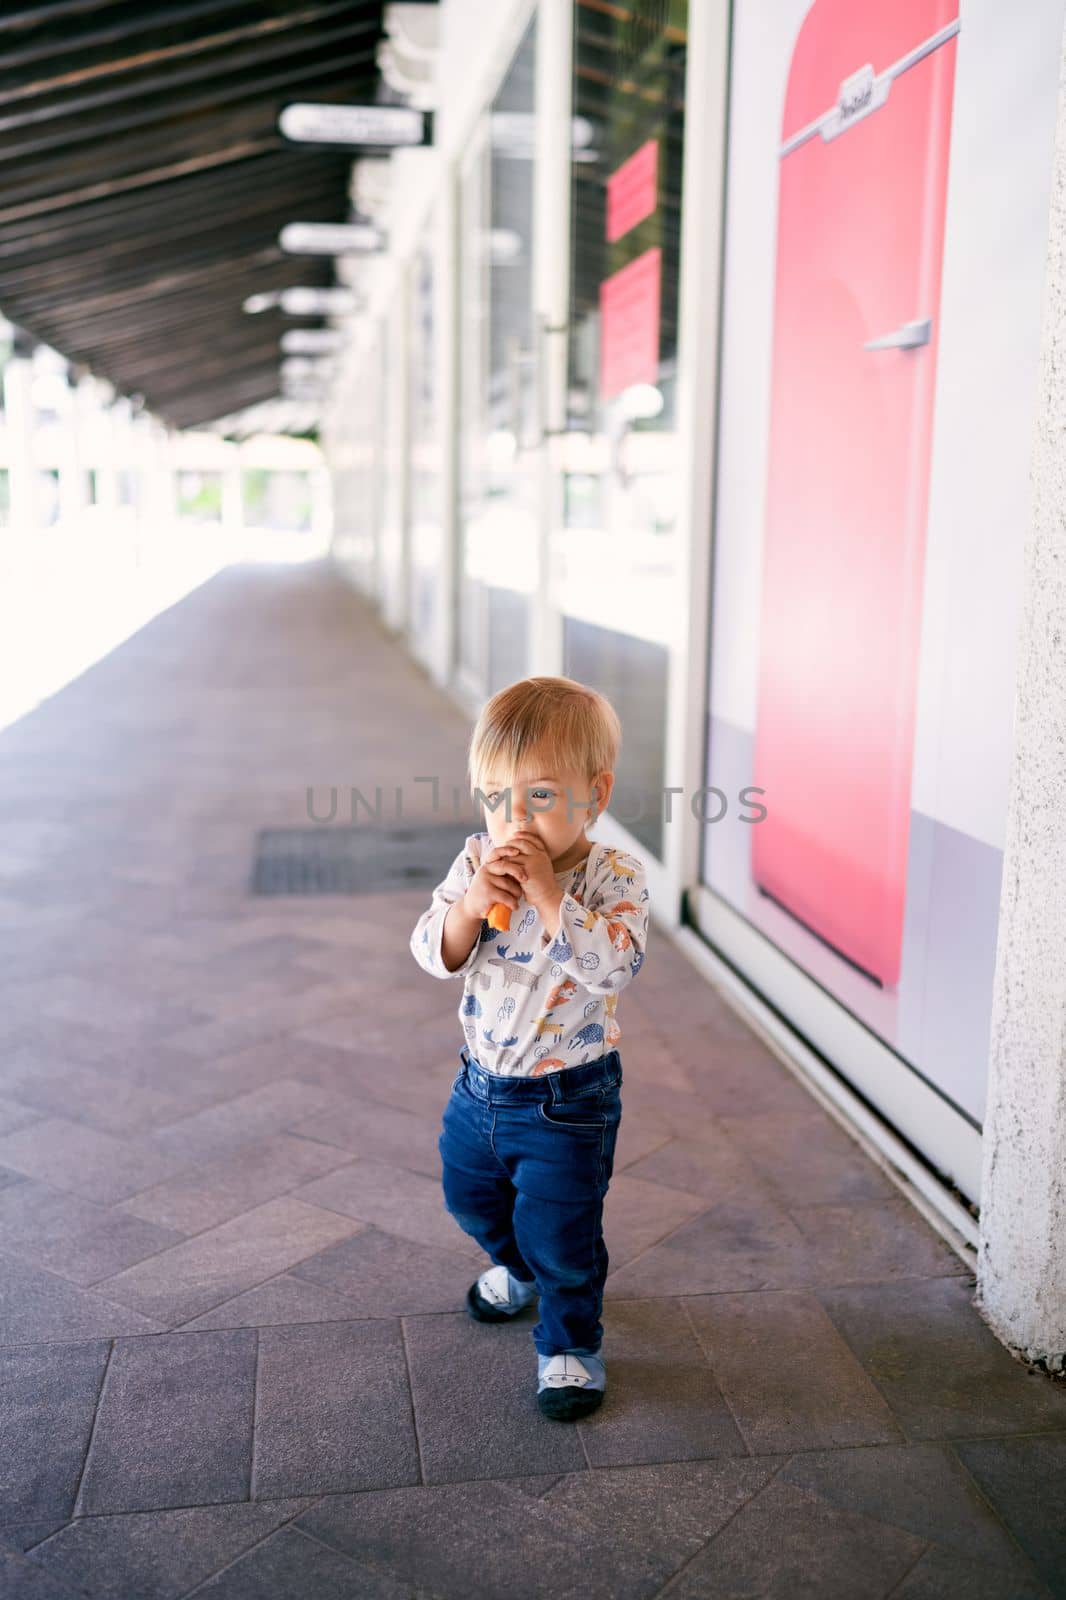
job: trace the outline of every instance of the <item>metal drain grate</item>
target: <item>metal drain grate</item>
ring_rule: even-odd
[[[249,893],[262,896],[285,895],[315,896],[384,893],[420,888],[431,890],[442,879],[475,825],[439,824],[382,829],[377,827],[324,824],[314,827],[287,827],[258,831]]]

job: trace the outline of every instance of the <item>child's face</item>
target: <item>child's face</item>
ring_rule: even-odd
[[[585,826],[607,802],[602,785],[598,799],[584,772],[564,769],[553,757],[534,754],[522,763],[510,786],[509,821],[506,787],[499,774],[493,773],[481,786],[486,802],[483,807],[486,828],[494,845],[506,844],[522,827],[533,828],[554,863],[565,857],[579,859],[582,852]],[[563,866],[573,864],[567,858]]]

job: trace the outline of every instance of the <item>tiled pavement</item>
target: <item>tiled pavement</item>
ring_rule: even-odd
[[[654,929],[647,965],[621,1001],[624,1114],[605,1230],[612,1263],[604,1315],[610,1389],[601,1412],[576,1428],[541,1419],[534,1405],[533,1309],[505,1327],[474,1325],[460,1308],[479,1255],[442,1210],[436,1137],[459,1046],[455,988],[418,972],[406,944],[425,894],[255,899],[246,889],[256,828],[304,822],[307,783],[389,787],[435,771],[461,784],[467,725],[326,565],[228,569],[0,739],[0,1594],[24,1597],[382,1597],[777,1597],[1020,1600],[1066,1593],[1066,1389],[1010,1360],[972,1309],[968,1269]]]

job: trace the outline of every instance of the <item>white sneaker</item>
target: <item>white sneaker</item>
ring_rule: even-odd
[[[467,1301],[468,1310],[475,1319],[483,1321],[497,1321],[512,1317],[527,1306],[537,1296],[536,1284],[525,1284],[513,1277],[504,1266],[495,1265],[484,1272],[468,1290]]]
[[[597,1355],[580,1356],[564,1352],[550,1357],[538,1354],[538,1406],[543,1414],[558,1420],[575,1420],[597,1408],[602,1402],[606,1379],[604,1361]]]

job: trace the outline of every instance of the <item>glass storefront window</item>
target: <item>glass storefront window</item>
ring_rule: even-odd
[[[537,587],[537,499],[532,292],[532,247],[536,17],[525,32],[493,103],[475,132],[460,179],[460,269],[459,666],[479,693],[490,694],[525,674],[528,664],[531,599]]]
[[[731,52],[723,334],[715,520],[706,779],[729,809],[703,831],[708,922],[720,906],[736,942],[758,933],[758,985],[776,1000],[797,971],[809,975],[808,997],[826,995],[883,1048],[860,1087],[895,1118],[921,1106],[921,1085],[955,1112],[955,1146],[929,1144],[933,1125],[917,1114],[904,1131],[946,1171],[960,1172],[958,1153],[984,1116],[1010,766],[1016,641],[1023,579],[1022,540],[1010,536],[1028,496],[1062,19],[1061,5],[1035,10],[1022,31],[1008,11],[939,0],[913,7],[825,0],[799,7],[774,3],[735,9]],[[1026,82],[1025,115],[990,91],[1009,51],[1014,82]],[[833,1060],[836,1020],[826,1009],[824,1034],[806,1033]],[[837,1065],[854,1075],[858,1051]]]
[[[662,858],[669,646],[677,600],[677,467],[676,396],[681,197],[688,0],[635,0],[607,7],[580,3],[575,7],[571,190],[571,300],[566,434],[562,442],[563,526],[552,542],[554,558],[563,575],[564,671],[610,695],[626,728],[612,813],[653,853]]]
[[[436,283],[434,256],[434,224],[431,218],[414,256],[411,271],[409,365],[409,504],[411,559],[408,624],[413,646],[420,655],[427,656],[443,599],[440,588],[442,568],[442,472],[434,306]]]

